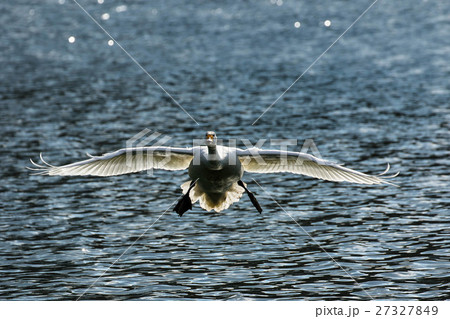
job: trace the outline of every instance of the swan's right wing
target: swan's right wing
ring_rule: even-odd
[[[276,150],[265,150],[253,148],[244,150],[238,149],[237,154],[246,172],[259,173],[273,173],[286,172],[305,175],[320,179],[339,182],[344,181],[361,184],[386,184],[395,185],[385,180],[387,178],[397,177],[398,173],[391,176],[383,176],[389,169],[389,163],[385,172],[378,176],[370,175],[351,169],[342,166],[336,163],[324,160],[305,153]]]
[[[194,148],[155,147],[137,147],[133,148],[128,148],[105,154],[101,156],[93,156],[89,159],[71,164],[60,166],[54,166],[49,164],[41,157],[44,166],[31,161],[35,168],[28,168],[35,171],[39,175],[58,175],[69,176],[80,175],[109,176],[120,175],[153,169],[176,170],[183,170],[188,168],[194,154]]]

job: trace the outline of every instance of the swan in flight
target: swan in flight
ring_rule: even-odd
[[[324,180],[339,182],[344,181],[361,184],[391,184],[385,179],[395,177],[399,173],[387,177],[383,176],[389,169],[389,163],[386,171],[377,176],[368,175],[316,157],[305,153],[277,150],[267,150],[256,148],[242,149],[217,145],[217,138],[215,132],[207,131],[205,139],[205,145],[186,148],[182,148],[158,146],[126,148],[99,156],[91,156],[86,160],[62,166],[54,166],[47,163],[40,154],[44,165],[38,164],[29,159],[35,167],[30,169],[39,175],[82,176],[86,175],[99,176],[111,176],[131,173],[153,169],[176,170],[188,170],[190,180],[181,185],[184,195],[174,209],[180,217],[188,210],[192,208],[192,203],[199,201],[200,206],[207,211],[214,210],[218,212],[226,209],[233,203],[239,201],[245,191],[260,214],[262,209],[252,192],[248,190],[247,186],[242,180],[244,172],[255,173],[273,173],[286,172],[305,175]]]

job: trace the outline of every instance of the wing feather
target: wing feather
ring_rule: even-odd
[[[396,177],[398,173],[392,176],[380,176],[386,173],[390,168],[389,163],[386,171],[377,176],[370,175],[354,170],[345,167],[336,163],[324,160],[305,153],[276,150],[265,150],[252,148],[246,150],[238,149],[237,154],[246,172],[259,173],[270,173],[287,172],[305,175],[325,180],[339,182],[344,181],[362,184],[388,184],[395,185],[385,180],[388,178]]]
[[[183,170],[188,168],[194,154],[194,148],[182,148],[164,147],[161,146],[157,147],[142,147],[123,149],[100,156],[91,156],[86,160],[62,166],[54,166],[48,163],[43,158],[41,153],[40,158],[44,165],[38,164],[30,160],[34,167],[29,168],[39,175],[80,175],[109,176],[125,174],[137,172],[155,168],[169,170]]]

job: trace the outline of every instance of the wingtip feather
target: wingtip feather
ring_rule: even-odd
[[[45,161],[43,157],[42,152],[40,154],[40,158],[43,163],[49,167],[53,168],[56,167],[52,165]]]
[[[391,167],[389,163],[387,163],[387,167],[384,172],[381,172],[383,173],[376,175],[379,176],[383,176],[383,177],[384,179],[388,179],[396,177],[401,173],[399,172],[398,172],[392,175],[386,176],[384,176],[390,169],[390,167]]]

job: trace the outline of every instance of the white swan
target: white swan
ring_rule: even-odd
[[[259,173],[268,173],[287,172],[306,175],[325,180],[339,182],[344,181],[362,184],[391,184],[384,179],[397,176],[382,177],[389,169],[389,163],[386,171],[377,176],[368,175],[316,157],[305,153],[276,150],[266,150],[255,148],[245,149],[233,148],[217,145],[217,138],[214,132],[210,131],[206,133],[205,146],[186,148],[162,147],[140,147],[123,149],[100,156],[93,156],[86,160],[62,166],[53,166],[44,161],[41,154],[41,159],[44,165],[37,164],[30,159],[35,168],[30,168],[40,175],[54,175],[69,176],[78,175],[111,176],[132,173],[151,169],[182,170],[188,169],[189,175],[191,180],[181,185],[184,195],[174,209],[181,217],[187,210],[192,209],[192,203],[199,201],[201,207],[208,211],[213,210],[220,212],[239,200],[245,191],[260,214],[262,210],[255,197],[241,180],[244,172]]]

